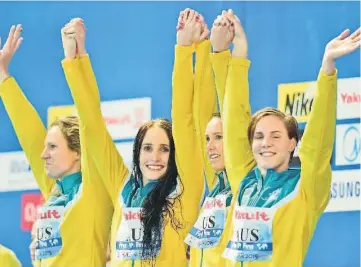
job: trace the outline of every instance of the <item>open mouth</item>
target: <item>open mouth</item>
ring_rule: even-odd
[[[210,156],[209,154],[209,158],[211,161],[216,160],[221,156],[218,154],[211,154]]]
[[[146,165],[147,169],[151,170],[149,171],[153,171],[157,172],[162,170],[163,168],[164,170],[164,166],[162,165]]]
[[[275,155],[277,153],[271,152],[262,152],[259,154],[263,157],[271,157]]]

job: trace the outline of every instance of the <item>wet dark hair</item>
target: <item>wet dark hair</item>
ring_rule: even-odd
[[[183,186],[180,180],[177,179],[178,173],[175,157],[175,146],[172,131],[172,126],[171,122],[165,119],[155,119],[157,120],[152,120],[142,125],[139,130],[136,137],[133,148],[133,173],[136,180],[138,183],[142,178],[142,174],[139,161],[141,148],[144,138],[148,130],[153,127],[158,127],[164,130],[168,137],[170,146],[170,153],[166,173],[160,178],[155,187],[148,195],[145,199],[142,205],[143,210],[142,211],[141,221],[144,228],[143,237],[143,241],[142,258],[153,266],[155,266],[155,261],[157,249],[157,243],[162,241],[163,227],[168,219],[170,220],[171,226],[177,231],[183,228],[183,224],[177,217],[175,206],[177,205],[181,208],[180,198],[183,191]],[[178,195],[173,198],[167,198],[176,188],[178,183],[180,183],[181,191]]]

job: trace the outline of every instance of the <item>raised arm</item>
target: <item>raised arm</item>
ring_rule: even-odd
[[[248,73],[250,62],[247,58],[248,48],[247,39],[243,29],[239,20],[232,12],[228,12],[227,17],[233,23],[235,35],[233,41],[234,47],[232,53],[232,58],[229,64],[229,68],[227,77],[226,90],[224,104],[224,114],[223,119],[225,154],[225,163],[229,180],[233,194],[235,195],[241,181],[246,175],[255,165],[254,159],[247,135],[247,131],[251,118],[251,110],[249,102],[249,94]]]
[[[208,38],[196,45],[196,59],[195,70],[194,93],[194,97],[193,110],[195,127],[197,138],[197,144],[202,154],[203,160],[203,165],[209,189],[211,190],[215,184],[216,180],[215,172],[212,167],[208,158],[206,147],[207,143],[205,134],[207,125],[211,119],[213,113],[217,111],[217,98],[214,78],[211,61],[211,44]],[[209,35],[209,31],[205,22],[202,16],[200,16],[200,22],[202,26],[204,34],[202,35],[205,37]]]
[[[226,12],[222,12],[222,15],[217,16],[213,24],[211,31],[211,41],[213,48],[213,52],[211,56],[213,71],[214,71],[215,81],[218,98],[219,109],[221,114],[223,114],[223,109],[225,92],[227,76],[228,72],[228,66],[231,59],[231,55],[229,47],[234,37],[234,29],[230,27],[230,21],[224,17],[225,13]]]
[[[187,208],[194,209],[196,204],[199,204],[203,189],[205,185],[204,183],[201,154],[196,143],[196,138],[193,114],[193,65],[192,58],[194,50],[193,44],[200,35],[200,28],[196,21],[197,13],[192,10],[187,9],[180,14],[180,25],[177,32],[177,44],[175,48],[175,56],[172,83],[172,115],[173,133],[175,144],[177,167],[184,186],[184,194],[183,199]]]
[[[84,76],[88,83],[89,88],[88,89],[94,99],[98,102],[100,106],[100,97],[97,83],[93,69],[90,60],[89,56],[86,51],[85,44],[85,40],[86,30],[83,19],[79,18],[71,19],[71,22],[76,23],[77,27],[75,28],[76,50],[77,54],[76,55],[79,59],[81,68]]]
[[[5,107],[21,146],[29,162],[38,185],[45,199],[47,199],[56,180],[46,177],[44,160],[41,159],[41,155],[44,148],[44,143],[46,135],[46,129],[39,115],[23,93],[14,78],[9,73],[8,66],[12,58],[22,41],[21,35],[22,27],[21,25],[11,27],[8,37],[0,53],[0,95],[3,101]]]
[[[359,29],[349,36],[349,30],[346,30],[337,37],[329,42],[326,46],[322,66],[318,77],[316,94],[314,100],[311,113],[310,118],[306,126],[299,152],[301,163],[301,191],[302,195],[313,210],[323,210],[328,204],[332,173],[330,163],[335,136],[336,118],[337,80],[337,71],[335,68],[335,63],[336,59],[352,52],[360,47],[360,29]]]
[[[90,63],[87,58],[77,59],[73,53],[69,53],[66,51],[73,49],[72,42],[79,39],[78,35],[85,34],[82,22],[76,21],[76,23],[72,22],[66,25],[62,30],[62,36],[65,53],[65,58],[62,62],[63,69],[77,109],[82,126],[81,130],[85,132],[88,142],[86,142],[87,151],[91,154],[101,176],[113,202],[117,201],[119,191],[128,176],[128,170],[122,158],[118,152],[112,139],[107,130],[106,125],[103,119],[100,107],[98,88],[96,82]]]

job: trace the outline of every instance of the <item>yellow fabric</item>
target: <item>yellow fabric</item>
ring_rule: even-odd
[[[234,197],[236,197],[240,182],[255,165],[251,148],[247,136],[247,132],[248,126],[251,120],[251,108],[249,104],[249,93],[248,72],[250,64],[249,60],[241,58],[232,58],[229,65],[226,86],[223,115],[223,132],[225,164],[231,189]]]
[[[20,262],[16,256],[14,252],[7,248],[1,245],[0,246],[0,266],[7,267],[20,267],[22,266]]]
[[[221,115],[222,113],[223,115],[224,98],[226,89],[226,84],[229,65],[229,64],[231,60],[231,55],[230,50],[225,50],[225,51],[217,53],[212,53],[211,56],[211,60],[215,78],[215,81],[218,98],[218,102]]]
[[[326,76],[321,72],[318,79],[318,88],[314,99],[313,106],[309,121],[306,127],[299,152],[301,164],[300,190],[295,198],[277,210],[273,223],[273,249],[272,260],[269,262],[252,262],[236,263],[228,261],[226,266],[257,267],[301,267],[305,257],[318,220],[328,203],[331,183],[331,171],[330,160],[332,153],[335,134],[336,114],[336,99],[337,73],[332,76]],[[234,176],[236,178],[245,173],[244,166],[241,160],[237,161],[240,157],[240,151],[230,139],[226,144],[225,151],[228,162],[227,169],[229,177]],[[225,126],[227,133],[230,137],[238,135],[238,139],[243,139],[244,132],[239,130],[239,125],[233,123],[235,117],[239,118],[240,114],[232,113],[231,106],[231,102],[237,99],[226,96],[225,110]],[[229,239],[232,235],[232,231],[229,231]],[[232,105],[236,106],[236,102]],[[229,228],[233,228],[231,224]]]
[[[44,163],[40,156],[44,148],[44,142],[47,131],[37,112],[25,96],[13,77],[10,77],[0,84],[0,95],[3,101],[5,107],[21,146],[29,162],[35,178],[44,198],[48,199],[50,193],[56,181],[47,177],[46,178]]]
[[[197,139],[197,143],[202,154],[203,160],[202,166],[204,167],[205,174],[209,191],[214,187],[217,182],[216,176],[207,155],[206,146],[207,145],[205,133],[207,125],[211,119],[213,113],[217,111],[217,107],[216,103],[217,97],[211,59],[210,55],[211,51],[211,44],[209,40],[206,40],[196,45],[196,58],[194,78],[194,94],[193,107],[194,121]],[[184,77],[184,79],[189,79],[192,77]]]
[[[80,60],[89,60],[87,56],[84,58],[71,60],[62,62],[66,77],[74,99],[75,104],[77,108],[79,116],[83,124],[84,130],[89,139],[87,146],[100,173],[109,194],[113,202],[115,208],[112,225],[111,241],[112,253],[112,259],[111,266],[130,266],[134,267],[141,266],[141,261],[117,261],[115,258],[115,246],[116,234],[121,221],[121,217],[122,211],[119,199],[120,190],[123,186],[129,174],[129,172],[115,146],[108,132],[100,111],[100,104],[96,94],[88,92],[89,88],[94,88],[98,91],[96,80],[92,72],[90,62],[87,67],[80,65]],[[193,224],[197,215],[199,206],[200,198],[195,196],[196,194],[200,195],[199,188],[203,187],[203,180],[199,180],[199,186],[193,178],[194,173],[191,165],[182,164],[178,163],[184,161],[188,162],[188,159],[178,157],[178,150],[187,149],[188,146],[179,147],[179,137],[174,136],[176,147],[176,154],[178,170],[184,186],[184,192],[181,200],[182,208],[182,213],[177,205],[175,211],[181,221],[185,219],[184,228],[177,233],[168,222],[164,227],[164,231],[160,253],[156,260],[156,266],[165,267],[173,266],[178,267],[187,266],[186,253],[186,247],[184,239],[190,228]],[[186,127],[187,135],[189,130],[187,123],[183,118],[179,118],[178,122]],[[187,139],[187,144],[189,141],[186,134],[180,138]],[[174,74],[176,80],[178,74]],[[187,166],[184,170],[181,166]],[[144,262],[143,266],[149,265]]]
[[[84,145],[87,139],[81,132],[80,136],[82,152],[81,154],[82,190],[79,197],[65,214],[60,230],[62,238],[63,247],[58,256],[35,262],[37,267],[69,266],[70,267],[95,267],[105,265],[105,254],[109,237],[109,231],[113,210],[110,199],[103,185],[93,162],[90,158],[87,149]],[[45,199],[48,199],[49,195],[52,190],[55,180],[46,176],[44,165],[44,161],[40,158],[41,153],[44,147],[44,142],[46,134],[46,130],[38,114],[22,92],[14,78],[9,78],[0,85],[0,95],[14,128],[20,143],[30,163],[31,168],[42,193]]]
[[[249,122],[251,117],[248,97],[249,93],[248,76],[248,70],[251,62],[246,59],[231,58],[230,53],[228,50],[221,53],[213,54],[212,59],[213,66],[219,99],[221,108],[223,105],[223,100],[222,96],[225,96],[224,102],[227,102],[227,97],[233,99],[238,105],[231,110],[235,113],[239,107],[242,106],[242,103],[246,103],[247,112],[243,114],[243,119],[237,120],[237,131],[243,131],[247,125],[243,125],[240,121],[245,120]],[[226,225],[219,244],[217,247],[203,250],[191,248],[191,252],[190,267],[196,267],[200,266],[205,267],[225,266],[228,261],[221,256],[228,242],[228,235],[230,228],[232,210],[234,201],[232,201],[232,205],[227,210],[227,216]],[[241,150],[246,151],[250,150],[249,147],[248,139],[235,139],[225,138],[227,132],[225,128],[224,130],[223,134],[224,138],[224,142],[233,142],[235,146],[247,148],[247,150]],[[232,176],[228,175],[228,177],[234,197],[243,176]],[[246,170],[250,170],[254,167],[253,156],[247,153],[245,156],[251,156],[248,160],[249,163],[246,166]],[[224,120],[230,114],[225,114],[223,118],[223,129],[225,127]],[[228,165],[226,164],[227,175],[228,173]],[[225,113],[228,111],[224,110],[222,111]],[[236,118],[230,117],[234,120]]]

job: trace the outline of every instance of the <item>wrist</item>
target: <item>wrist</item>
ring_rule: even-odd
[[[248,50],[241,46],[234,45],[232,52],[232,57],[239,58],[243,58],[247,59],[248,57]]]
[[[4,81],[10,77],[10,75],[8,71],[9,70],[1,70],[0,73],[0,83],[4,82]]]
[[[81,58],[87,56],[87,52],[84,50],[82,51],[78,51],[78,57]]]
[[[77,45],[77,51],[78,57],[83,57],[87,55],[87,53],[86,49],[84,45],[80,45],[82,46]]]
[[[228,47],[224,48],[214,47],[213,45],[213,53],[220,53],[225,51],[228,50]]]
[[[335,67],[335,60],[327,55],[324,55],[321,68],[324,74],[328,76],[330,76],[334,74],[336,70]]]
[[[73,60],[75,58],[75,54],[71,53],[64,53],[64,59],[67,60]]]
[[[177,42],[178,47],[179,46],[188,47],[192,46],[192,43],[181,42]]]

